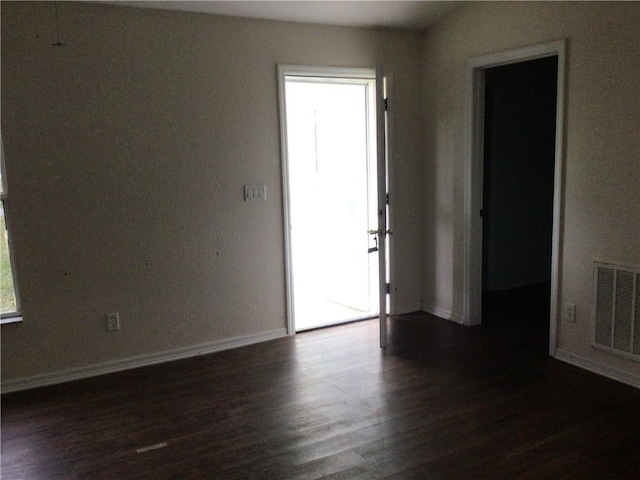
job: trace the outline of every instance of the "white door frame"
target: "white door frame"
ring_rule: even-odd
[[[278,80],[279,98],[282,168],[283,208],[284,216],[285,265],[286,281],[287,331],[288,335],[295,335],[294,301],[293,280],[291,225],[291,217],[288,164],[288,147],[286,109],[285,81],[287,76],[332,78],[345,79],[361,79],[374,80],[376,76],[376,68],[327,67],[278,64]]]
[[[554,357],[557,343],[557,332],[561,230],[564,162],[564,120],[565,60],[566,40],[557,41],[473,58],[466,61],[466,121],[465,186],[465,254],[464,303],[463,323],[467,325],[477,325],[481,323],[482,311],[482,221],[480,214],[483,203],[484,127],[484,104],[485,72],[488,68],[548,57],[556,56],[558,60],[554,184],[551,278],[549,352]]]

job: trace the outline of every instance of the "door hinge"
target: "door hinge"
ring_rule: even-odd
[[[386,283],[386,293],[389,294],[391,293],[391,287],[390,283]]]
[[[386,204],[389,205],[389,193],[386,193]]]
[[[388,111],[388,98],[385,98],[384,101],[384,110],[387,111]]]

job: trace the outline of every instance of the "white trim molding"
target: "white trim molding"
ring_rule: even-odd
[[[120,360],[29,377],[21,379],[5,381],[1,385],[2,394],[7,393],[64,383],[131,369],[153,365],[222,351],[281,338],[287,335],[286,328],[233,338],[157,353],[132,357]]]
[[[465,244],[463,300],[463,311],[462,320],[465,325],[476,325],[481,323],[482,299],[482,223],[479,213],[482,207],[484,114],[483,109],[484,87],[484,72],[488,68],[553,56],[558,58],[554,185],[552,243],[549,353],[553,356],[557,347],[557,328],[561,241],[561,231],[564,165],[564,131],[566,51],[566,39],[469,59],[466,63],[465,82],[466,94],[465,161]]]
[[[409,303],[401,305],[395,305],[391,310],[389,314],[393,316],[396,315],[400,315],[418,312],[422,310],[422,302],[416,302],[414,303]]]
[[[619,369],[585,357],[557,348],[554,356],[556,359],[591,372],[640,389],[640,376]]]
[[[451,311],[427,304],[423,302],[422,305],[421,310],[425,312],[438,317],[445,320],[451,321],[460,325],[464,325],[464,316],[456,314]]]

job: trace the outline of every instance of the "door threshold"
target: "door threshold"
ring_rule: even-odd
[[[379,314],[373,315],[368,315],[360,317],[351,318],[341,321],[336,322],[334,321],[302,328],[297,330],[296,329],[296,333],[308,332],[316,330],[324,329],[336,326],[342,326],[348,324],[360,322],[374,319],[379,318]]]

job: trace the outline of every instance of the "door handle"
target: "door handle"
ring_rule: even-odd
[[[377,235],[381,232],[378,230],[369,230],[369,234],[372,235]],[[389,229],[385,231],[386,236],[387,235],[394,235],[394,231],[391,229]]]
[[[374,238],[375,246],[373,247],[368,248],[368,253],[373,253],[379,250],[378,247],[378,239],[377,234]],[[370,232],[373,232],[377,233],[377,231],[372,230],[369,232],[372,236],[373,235],[375,234]]]

